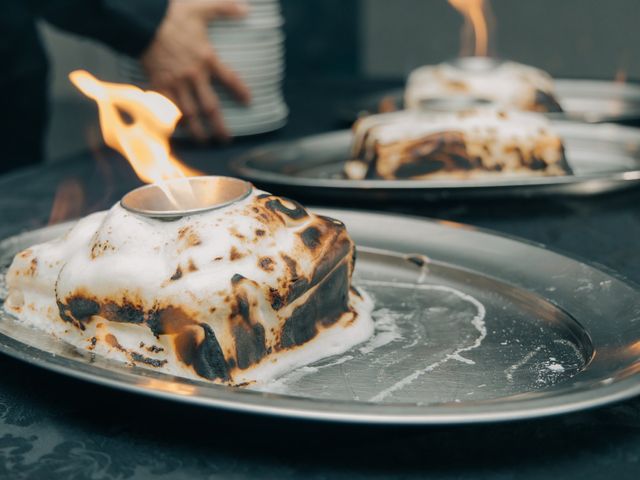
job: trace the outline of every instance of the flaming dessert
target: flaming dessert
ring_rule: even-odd
[[[5,307],[23,321],[76,346],[118,360],[180,376],[237,384],[268,380],[291,369],[346,350],[367,339],[373,330],[365,299],[350,284],[354,263],[354,245],[341,222],[309,213],[296,202],[253,189],[247,197],[229,206],[169,221],[145,217],[126,210],[121,204],[83,219],[61,238],[29,248],[16,256],[7,275],[9,293]]]
[[[457,102],[465,101],[469,103],[484,103],[491,104],[499,108],[541,112],[561,112],[562,108],[555,97],[553,80],[547,73],[537,68],[510,61],[498,62],[489,62],[484,58],[472,58],[458,59],[457,62],[421,67],[413,71],[409,76],[405,91],[405,105],[407,109],[428,107],[449,102],[453,105]]]
[[[560,137],[553,132],[551,123],[541,115],[527,112],[504,111],[493,109],[476,109],[471,111],[428,114],[412,111],[374,115],[360,119],[354,126],[354,136],[351,159],[345,164],[345,175],[351,179],[430,179],[439,180],[462,179],[476,179],[488,176],[512,176],[521,175],[536,176],[565,175],[571,172],[564,155],[564,149]]]
[[[29,248],[16,255],[7,275],[8,296],[4,307],[23,322],[78,347],[112,359],[174,375],[234,385],[262,382],[300,366],[347,350],[372,335],[371,303],[350,284],[355,260],[355,246],[342,222],[310,213],[294,201],[257,190],[244,181],[225,177],[186,177],[194,172],[169,154],[168,138],[180,114],[166,98],[131,87],[100,82],[85,72],[76,72],[72,77],[82,90],[98,101],[105,140],[129,158],[140,177],[157,182],[132,191],[108,211],[95,213],[80,220],[63,237]],[[124,122],[117,110],[125,110],[133,120]]]
[[[449,0],[450,4],[463,15],[464,22],[461,32],[461,45],[460,58],[450,62],[419,67],[410,73],[405,90],[404,108],[419,108],[456,110],[458,105],[465,105],[467,109],[473,104],[490,104],[498,108],[540,112],[561,112],[562,108],[555,97],[553,80],[550,75],[540,69],[511,61],[502,61],[489,57],[493,16],[489,0]]]

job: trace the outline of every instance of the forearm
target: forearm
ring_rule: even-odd
[[[122,53],[137,57],[147,48],[166,12],[168,0],[60,0],[58,1],[41,3],[41,16],[52,24],[66,31],[89,37],[102,42]]]

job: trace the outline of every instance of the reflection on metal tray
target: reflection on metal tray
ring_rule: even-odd
[[[552,119],[569,119],[591,123],[614,122],[633,122],[640,123],[640,84],[597,80],[563,79],[554,79],[556,95],[565,113],[552,113],[547,115]],[[351,123],[360,116],[396,108],[403,108],[404,88],[396,89],[369,95],[360,98],[338,110],[341,121]]]
[[[454,224],[442,224],[414,218],[320,208],[315,211],[344,220],[359,249],[355,283],[375,299],[375,336],[345,354],[302,367],[261,388],[238,389],[174,377],[112,361],[83,352],[22,325],[0,309],[0,351],[39,366],[110,387],[204,406],[291,417],[349,422],[423,424],[466,423],[537,417],[602,405],[640,393],[640,289],[588,265],[532,245]],[[51,239],[69,228],[68,224],[30,232],[0,242],[0,261],[4,271],[15,253],[31,244]]]
[[[340,131],[312,136],[297,140],[275,143],[255,149],[232,161],[231,166],[235,173],[267,189],[297,197],[355,200],[414,200],[440,198],[458,198],[510,196],[533,196],[554,194],[575,195],[589,195],[624,189],[640,182],[640,129],[609,124],[595,125],[566,121],[554,121],[554,130],[563,138],[567,159],[575,175],[554,177],[517,177],[499,176],[477,180],[347,180],[342,174],[343,165],[349,154],[352,135],[350,130]]]

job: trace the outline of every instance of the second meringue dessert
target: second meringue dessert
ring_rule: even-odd
[[[553,130],[551,123],[542,115],[528,112],[504,111],[493,109],[475,109],[470,111],[430,114],[410,110],[394,113],[368,116],[357,121],[353,128],[354,132],[351,157],[345,164],[344,172],[347,178],[356,180],[371,179],[395,180],[400,179],[432,180],[473,179],[500,176],[554,176],[571,174],[571,170],[565,158],[562,140]]]
[[[137,215],[117,204],[108,211],[86,216],[61,238],[29,248],[16,256],[6,277],[9,293],[5,308],[25,323],[81,348],[102,356],[175,375],[233,385],[264,382],[298,367],[345,351],[372,335],[371,303],[350,284],[355,262],[355,246],[342,222],[311,213],[295,202],[254,189],[246,198],[225,207],[168,221]]]
[[[417,68],[409,75],[405,91],[405,107],[411,109],[423,107],[427,109],[432,102],[436,105],[444,101],[449,101],[453,104],[467,99],[469,106],[471,102],[488,103],[498,108],[540,112],[561,112],[562,109],[555,96],[553,80],[549,74],[537,68],[512,61],[494,62],[483,57],[460,58],[456,63],[444,63]]]

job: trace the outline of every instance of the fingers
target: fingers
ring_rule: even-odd
[[[208,120],[215,136],[222,140],[228,140],[230,137],[229,133],[225,126],[223,118],[220,109],[220,105],[218,97],[214,91],[207,75],[200,75],[194,82],[194,90],[198,98],[200,109],[202,113]]]
[[[177,100],[178,105],[185,119],[187,126],[193,137],[201,141],[206,141],[208,137],[207,132],[201,120],[196,99],[194,97],[191,87],[186,82],[181,82],[174,87],[174,95]]]
[[[207,65],[196,73],[189,76],[190,89],[191,96],[183,92],[182,96],[186,97],[189,111],[183,113],[187,119],[191,131],[197,139],[202,139],[201,132],[206,135],[198,112],[204,116],[208,121],[214,136],[225,141],[230,139],[230,135],[227,129],[221,112],[220,101],[211,83],[210,74],[233,94],[238,100],[246,104],[250,102],[250,90],[235,72],[220,63],[212,49],[206,57]]]
[[[212,87],[208,75],[203,73],[195,76],[188,82],[181,82],[172,90],[189,130],[193,137],[200,141],[205,141],[212,135],[221,140],[226,141],[230,139],[230,135],[225,125],[221,111],[219,99]],[[202,120],[207,119],[210,127],[210,131]]]
[[[164,28],[155,41],[155,47],[145,54],[144,64],[152,83],[157,83],[175,100],[183,114],[186,125],[194,138],[204,141],[212,134],[222,139],[228,138],[229,134],[224,124],[219,99],[211,83],[212,79],[231,93],[233,97],[244,103],[248,103],[251,95],[248,87],[234,71],[221,63],[209,42],[206,24],[214,18],[227,17],[239,17],[245,15],[248,9],[245,3],[231,0],[192,0],[184,1],[176,0],[171,3],[174,7],[173,23],[169,22],[171,15],[165,21],[173,28]]]
[[[219,81],[225,88],[227,88],[236,99],[245,105],[249,103],[251,99],[251,93],[249,88],[237,74],[237,73],[220,62],[215,54],[212,52],[208,60],[209,67],[211,70],[213,77]]]
[[[192,0],[190,2],[192,10],[207,20],[212,20],[216,18],[241,18],[247,15],[249,8],[247,4],[241,1],[227,0]]]

